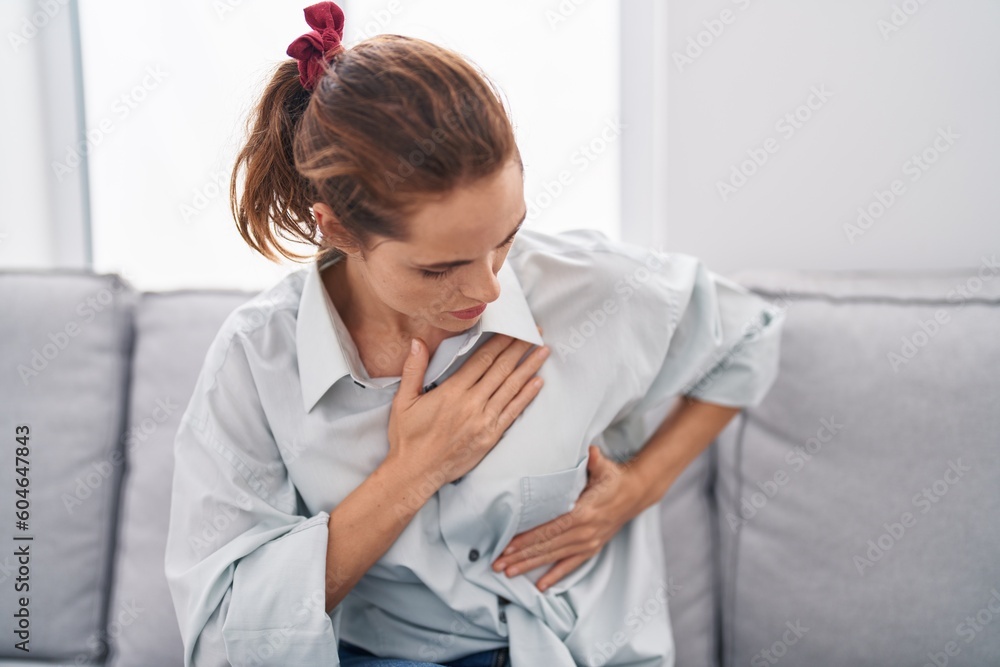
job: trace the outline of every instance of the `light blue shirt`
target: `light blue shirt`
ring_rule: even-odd
[[[588,445],[598,444],[609,457],[623,462],[639,450],[658,425],[665,404],[681,393],[728,406],[758,405],[776,377],[783,312],[686,254],[659,252],[612,240],[596,230],[576,230],[553,235],[522,227],[498,275],[502,292],[470,330],[444,340],[432,356],[423,384],[441,383],[495,332],[542,345],[538,324],[553,352],[540,370],[545,386],[483,460],[457,482],[445,484],[416,514],[394,543],[329,615],[325,610],[325,569],[329,514],[386,457],[388,415],[400,377],[368,378],[355,346],[321,281],[320,271],[342,257],[326,254],[231,312],[212,343],[176,436],[172,501],[165,569],[183,640],[186,666],[253,665],[337,667],[339,638],[381,655],[438,663],[509,644],[512,667],[596,665],[669,666],[675,661],[657,504],[627,523],[599,553],[543,593],[534,586],[552,563],[510,578],[490,566],[514,536],[569,512],[587,482]]]

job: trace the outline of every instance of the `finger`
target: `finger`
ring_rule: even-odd
[[[538,589],[543,591],[555,584],[577,568],[589,558],[582,554],[563,559],[558,562],[543,575],[535,584]]]
[[[570,512],[515,537],[496,561],[497,570],[515,563],[526,560],[546,551],[550,551],[565,546],[585,543],[585,538],[573,529],[576,522],[575,518]]]
[[[488,401],[511,375],[520,367],[520,361],[525,354],[533,344],[520,339],[514,339],[511,345],[506,348],[474,386],[472,390],[478,394],[484,403]],[[528,374],[525,378],[535,371],[522,371],[519,375]],[[508,398],[513,397],[513,391]]]
[[[564,558],[580,555],[584,555],[589,558],[591,550],[580,545],[569,545],[546,551],[515,565],[509,566],[505,569],[505,576],[512,577],[527,572],[547,563],[555,562]]]
[[[458,370],[449,377],[445,382],[456,386],[460,389],[466,390],[473,386],[492,366],[497,357],[510,345],[517,339],[505,334],[494,334],[465,361]]]
[[[535,375],[549,355],[550,351],[549,347],[538,347],[520,364],[508,375],[490,397],[486,405],[487,409],[501,416],[501,423],[505,429],[528,403],[533,396],[529,397],[517,411],[508,411],[508,406],[513,402],[519,402],[524,399],[521,395],[526,388],[540,389],[543,379]],[[505,417],[510,421],[502,421]]]
[[[418,398],[421,393],[428,362],[428,355],[427,348],[421,339],[415,337],[413,341],[419,346],[416,352],[411,351],[404,362],[403,370],[396,398],[403,401],[408,405]]]
[[[574,549],[578,551],[584,549],[586,545],[586,541],[583,537],[576,534],[564,534],[559,537],[534,543],[525,548],[506,556],[501,557],[496,564],[495,571],[500,571],[515,566],[519,566],[522,573],[526,568],[521,564],[533,561],[539,557],[565,549]]]
[[[570,529],[575,522],[571,512],[563,514],[534,528],[516,535],[508,544],[502,553],[503,556],[508,556],[524,550],[533,545],[551,540]]]
[[[461,367],[446,380],[462,389],[468,389],[478,382],[493,367],[498,356],[511,345],[520,340],[506,334],[495,333],[480,347],[472,355]],[[540,335],[543,331],[542,327],[535,325]]]
[[[505,386],[501,388],[489,401],[487,408],[494,411],[500,406],[497,426],[501,434],[507,430],[513,422],[527,406],[539,393],[544,383],[544,378],[536,377],[519,388],[512,399],[506,400]]]

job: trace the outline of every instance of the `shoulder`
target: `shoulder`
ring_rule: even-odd
[[[232,351],[236,347],[249,364],[269,350],[272,354],[277,351],[294,351],[297,313],[306,269],[300,269],[290,273],[275,284],[257,293],[239,305],[226,316],[210,344],[206,354],[203,372],[214,376],[228,363],[232,362]]]
[[[584,257],[590,258],[594,264],[599,264],[624,259],[640,260],[651,251],[634,244],[613,240],[600,230],[580,228],[553,233],[530,228],[524,228],[518,233],[517,242],[509,256],[516,261],[523,262],[542,257],[564,257],[568,259]]]
[[[640,277],[649,272],[661,272],[668,267],[673,271],[690,271],[700,261],[695,257],[681,253],[670,253],[611,238],[601,231],[594,229],[576,229],[553,233],[549,233],[531,229],[522,229],[509,258],[517,270],[527,272],[543,266],[550,270],[562,271],[568,274],[591,274],[604,281],[612,276],[625,278],[632,273],[637,273]]]
[[[552,234],[523,228],[508,258],[525,292],[540,297],[552,292],[571,298],[577,307],[585,303],[602,304],[610,308],[628,304],[646,306],[684,303],[693,278],[702,267],[699,258],[681,253],[672,253],[612,239],[597,229],[576,229]]]
[[[533,314],[545,329],[546,340],[552,341],[561,358],[582,350],[601,351],[587,357],[589,366],[611,372],[608,367],[639,369],[660,359],[690,298],[695,278],[702,269],[700,261],[694,256],[666,252],[612,239],[601,231],[579,229],[553,234],[523,229],[509,259]]]

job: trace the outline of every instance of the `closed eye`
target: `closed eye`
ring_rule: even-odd
[[[446,275],[450,273],[453,269],[449,268],[438,272],[421,269],[420,271],[425,277],[432,278],[441,278]]]
[[[424,269],[420,269],[421,274],[427,278],[436,279],[440,279],[452,272],[455,268],[453,267],[438,271],[432,271]],[[518,230],[514,230],[516,231],[503,243],[499,246],[500,248],[508,246],[513,243]]]

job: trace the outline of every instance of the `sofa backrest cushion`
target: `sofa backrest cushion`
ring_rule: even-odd
[[[724,665],[939,665],[994,665],[1000,652],[1000,326],[1000,265],[987,256],[979,267],[934,275],[827,274],[819,272],[743,272],[733,278],[786,310],[779,375],[766,399],[731,422],[717,440],[717,496],[720,527]]]
[[[0,646],[0,658],[60,659],[69,662],[101,661],[108,651],[104,629],[120,477],[123,469],[123,438],[135,291],[118,277],[69,270],[52,272],[0,271],[0,337],[3,353],[0,357],[0,430],[6,467],[0,477],[0,505],[5,509],[0,534],[4,546],[0,558],[0,608],[6,639]],[[26,624],[29,653],[15,647],[22,638],[10,632]],[[16,522],[15,511],[25,511],[23,529]]]
[[[173,440],[209,346],[227,315],[254,295],[250,292],[222,290],[182,290],[169,292],[143,293],[137,307],[132,389],[128,407],[128,423],[125,444],[129,464],[122,486],[121,526],[109,618],[109,633],[114,634],[109,666],[130,667],[136,665],[183,666],[183,646],[164,571],[164,557],[169,518],[173,462]],[[204,530],[214,530],[207,522]]]

